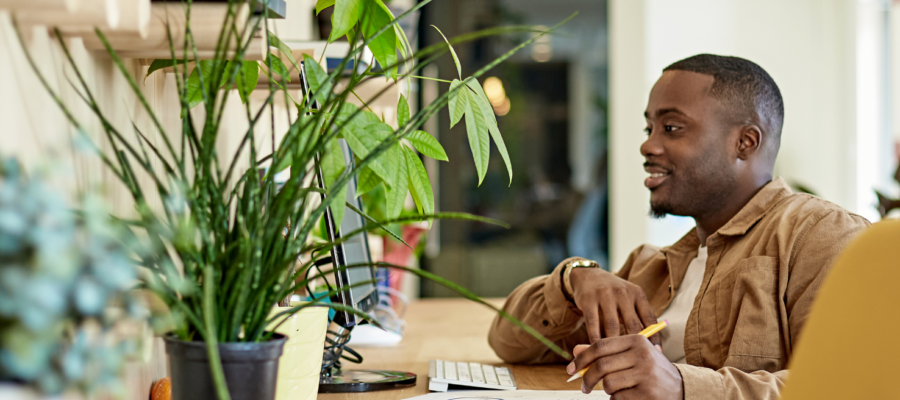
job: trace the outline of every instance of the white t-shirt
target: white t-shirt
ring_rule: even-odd
[[[661,344],[664,354],[671,363],[685,363],[684,339],[687,320],[701,286],[706,267],[707,255],[707,247],[703,246],[699,250],[697,257],[691,261],[679,288],[669,306],[659,317],[658,321],[668,320],[668,326],[660,332]]]

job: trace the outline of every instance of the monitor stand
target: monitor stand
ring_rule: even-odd
[[[323,370],[321,371],[318,393],[362,392],[404,388],[415,386],[417,375],[409,372],[382,370],[347,370],[341,369],[340,359],[346,349],[351,354],[357,358],[350,361],[361,362],[361,357],[354,351],[344,346],[349,339],[350,329],[339,327],[335,333],[336,339],[329,341],[331,345],[324,355],[323,360]]]

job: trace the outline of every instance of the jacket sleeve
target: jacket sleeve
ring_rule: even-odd
[[[536,330],[564,350],[571,352],[575,345],[588,343],[587,333],[581,320],[582,314],[564,295],[561,274],[566,264],[580,258],[570,258],[559,264],[550,274],[533,278],[521,285],[511,293],[503,306],[503,310]],[[498,314],[494,319],[489,332],[488,341],[498,356],[506,362],[534,364],[545,363],[559,363],[567,361],[549,349],[532,336]]]
[[[859,216],[836,210],[831,210],[826,213],[812,218],[806,228],[801,230],[796,243],[791,250],[786,291],[784,301],[787,309],[790,334],[789,351],[795,347],[803,326],[812,307],[813,300],[827,273],[847,244],[861,231],[871,225],[868,221]],[[728,400],[759,399],[777,399],[788,375],[788,369],[775,372],[757,371],[749,373],[731,367],[724,367],[717,370],[692,365],[676,364],[683,378],[685,400],[723,399]]]

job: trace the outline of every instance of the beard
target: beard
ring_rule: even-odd
[[[652,218],[659,219],[669,215],[696,217],[715,211],[722,207],[727,200],[728,196],[734,189],[736,179],[735,172],[724,158],[719,160],[702,159],[697,163],[672,171],[669,181],[654,191],[664,190],[654,201],[651,194],[650,210],[649,214]]]

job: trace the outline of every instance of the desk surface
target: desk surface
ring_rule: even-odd
[[[405,336],[399,345],[393,347],[373,348],[354,348],[365,358],[362,364],[343,363],[346,369],[386,369],[412,372],[418,375],[416,386],[405,389],[360,393],[318,394],[318,400],[343,400],[374,399],[378,400],[403,399],[428,393],[428,362],[432,359],[440,359],[498,365],[503,364],[487,343],[487,334],[495,312],[486,307],[464,299],[426,299],[412,303],[406,315],[407,328]],[[520,389],[542,390],[580,390],[580,381],[566,383],[568,376],[563,365],[528,366],[510,365],[511,369]],[[498,306],[502,305],[502,300],[491,300]]]

